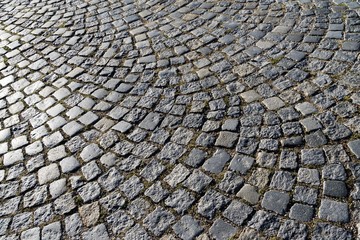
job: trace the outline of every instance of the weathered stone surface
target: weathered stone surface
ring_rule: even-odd
[[[263,210],[258,210],[253,216],[250,220],[247,225],[252,228],[256,229],[258,231],[264,231],[269,234],[273,234],[272,235],[276,234],[280,226],[280,224],[279,220],[275,215],[270,213]]]
[[[157,208],[146,217],[143,222],[144,222],[144,226],[156,236],[159,236],[174,222],[175,218],[172,214],[162,208],[158,207],[160,208]]]
[[[213,224],[209,230],[209,233],[212,238],[217,240],[224,239],[229,239],[233,236],[234,236],[236,232],[236,228],[221,219],[217,219]]]
[[[212,182],[212,178],[203,173],[202,171],[198,170],[194,170],[192,174],[184,181],[183,185],[191,190],[196,192],[200,192]]]
[[[317,192],[319,192],[315,189],[301,186],[297,186],[296,188],[295,186],[295,191],[293,197],[295,201],[298,201],[313,205],[316,204],[317,196],[318,195]]]
[[[104,224],[100,224],[92,228],[87,231],[86,231],[82,234],[82,238],[85,240],[91,240],[102,239],[106,240],[110,239],[106,228]]]
[[[284,239],[290,238],[288,239],[300,239],[305,240],[308,235],[308,233],[307,228],[305,224],[300,224],[292,220],[287,220],[281,225],[278,233],[277,236]]]
[[[267,209],[275,212],[280,214],[284,214],[287,208],[287,206],[289,202],[289,195],[283,192],[275,191],[270,191],[266,192],[262,201],[262,206]]]
[[[345,203],[340,202],[326,199],[322,199],[319,211],[319,217],[323,219],[328,221],[339,222],[348,222],[349,218],[348,205]]]
[[[197,211],[202,215],[210,219],[212,219],[214,216],[217,210],[221,209],[223,206],[229,202],[229,201],[230,200],[221,194],[213,190],[208,190],[205,194],[200,200],[197,207]]]
[[[165,205],[169,206],[173,208],[179,213],[183,213],[191,206],[195,199],[194,198],[190,193],[183,189],[179,189],[171,194],[166,200],[165,198]]]
[[[223,213],[224,218],[225,217],[237,225],[241,226],[247,217],[252,213],[253,209],[253,208],[242,203],[238,201],[232,201],[230,205],[227,207]]]
[[[83,224],[87,227],[89,227],[96,224],[100,216],[100,210],[98,202],[96,202],[89,204],[85,205],[80,208],[79,209],[79,213],[82,219]]]
[[[313,239],[319,240],[325,238],[344,239],[349,240],[353,237],[351,233],[346,230],[342,228],[337,227],[326,223],[318,223],[315,228],[315,229],[313,233]]]
[[[359,238],[360,162],[360,119],[359,115],[360,97],[360,51],[359,2],[350,0],[294,1],[253,0],[225,1],[64,1],[17,0],[0,3],[0,239],[124,239],[128,240],[153,239],[167,240],[174,239],[352,239]]]
[[[255,187],[251,185],[247,184],[245,184],[236,195],[237,196],[242,198],[248,202],[252,204],[256,204],[259,201],[260,195],[257,191]]]
[[[327,180],[329,181],[325,181],[323,185],[323,194],[329,196],[333,197],[337,197],[342,198],[340,197],[345,197],[348,195],[348,191],[345,183],[343,181]]]
[[[39,184],[44,184],[52,181],[60,176],[59,168],[58,168],[57,164],[51,164],[51,165],[41,168],[38,172],[38,176]]]
[[[275,188],[279,190],[290,191],[295,182],[295,179],[290,172],[281,171],[277,171],[273,176],[270,185],[270,187]]]
[[[213,156],[209,159],[204,162],[203,167],[206,171],[217,174],[221,172],[222,171],[225,164],[230,160],[230,156],[226,151],[220,150],[216,152],[215,152]]]
[[[122,210],[118,210],[110,215],[106,218],[106,221],[109,225],[112,231],[115,235],[120,233],[130,228],[134,223],[134,222],[131,218],[126,212]]]
[[[302,204],[295,204],[291,207],[289,215],[290,217],[291,218],[300,221],[307,222],[305,221],[309,221],[313,218],[314,210],[311,206],[306,205]]]
[[[248,171],[252,166],[254,162],[254,158],[243,155],[235,155],[235,156],[231,161],[229,167],[230,170],[236,171],[242,174],[246,174]]]
[[[356,141],[352,141],[348,143],[348,146],[353,154],[358,158],[360,158],[360,140],[354,140]]]
[[[52,239],[57,240],[61,239],[62,233],[61,223],[59,222],[55,222],[45,226],[42,230],[41,239],[45,239],[50,240]]]
[[[174,230],[174,231],[181,239],[186,240],[194,239],[196,237],[203,231],[203,227],[200,225],[199,221],[195,220],[195,219],[188,215],[184,215],[180,220],[180,221],[173,225],[172,229]]]

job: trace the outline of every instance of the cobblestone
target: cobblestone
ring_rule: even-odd
[[[231,1],[206,1],[72,0],[66,1],[2,0],[0,7],[0,239],[206,239],[359,239],[360,159],[359,97],[360,5],[358,0]]]

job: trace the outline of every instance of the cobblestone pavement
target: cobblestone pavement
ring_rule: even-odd
[[[89,240],[124,239],[128,240],[147,239],[315,239],[360,239],[360,56],[360,5],[358,1],[344,0],[301,0],[297,1],[251,0],[223,1],[123,0],[1,0],[0,8],[0,239],[34,240],[39,239],[78,239]]]

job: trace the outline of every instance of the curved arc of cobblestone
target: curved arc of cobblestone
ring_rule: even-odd
[[[135,8],[132,1],[115,2],[111,1],[66,1],[69,5],[62,6],[62,1],[35,2],[31,1],[3,1],[6,11],[0,15],[4,55],[0,82],[6,95],[6,111],[1,112],[4,141],[8,138],[6,129],[10,129],[11,141],[1,145],[3,170],[0,174],[0,185],[4,192],[0,204],[1,236],[21,235],[22,240],[37,237],[56,239],[61,236],[88,239],[122,237],[126,239],[157,238],[167,234],[185,239],[192,239],[201,234],[217,239],[248,236],[304,239],[308,236],[350,239],[358,233],[355,228],[359,220],[348,211],[359,212],[358,159],[359,155],[358,126],[359,82],[356,78],[359,48],[356,27],[350,27],[351,20],[359,17],[356,11],[347,11],[326,1],[278,1],[220,2],[137,1]],[[22,28],[25,6],[41,14]],[[51,16],[58,7],[62,8],[62,16]],[[296,19],[292,23],[287,17],[293,14]],[[17,196],[20,186],[25,197]],[[38,223],[46,225],[40,228],[35,227]],[[72,14],[80,14],[70,21]],[[254,11],[260,15],[251,16]]]

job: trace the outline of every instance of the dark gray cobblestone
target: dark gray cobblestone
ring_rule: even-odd
[[[360,119],[359,115],[360,93],[360,4],[358,0],[273,0],[263,1],[171,0],[167,1],[113,0],[0,0],[0,240],[21,239],[125,239],[129,240],[146,239],[356,239],[360,239]]]

